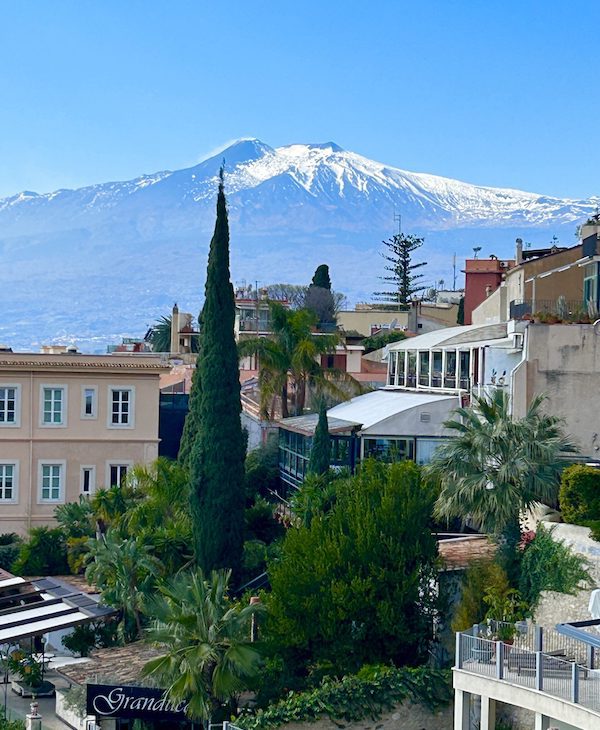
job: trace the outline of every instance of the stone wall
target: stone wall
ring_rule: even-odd
[[[373,721],[367,720],[345,723],[341,721],[333,722],[326,718],[314,723],[292,723],[281,727],[287,730],[339,730],[343,728],[347,730],[453,730],[453,704],[435,712],[431,712],[422,705],[407,702],[382,715],[380,719]]]

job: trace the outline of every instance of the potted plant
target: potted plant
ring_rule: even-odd
[[[34,696],[53,696],[55,688],[54,685],[43,678],[43,664],[35,658],[33,654],[19,649],[10,653],[7,659],[7,665],[10,672],[19,676],[18,680],[13,679],[11,684],[13,691],[25,697]]]

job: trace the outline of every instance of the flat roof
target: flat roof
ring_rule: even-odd
[[[69,628],[74,626],[114,615],[117,611],[99,603],[99,597],[83,592],[66,582],[54,577],[48,577],[28,580],[4,573],[0,582],[0,644],[9,643],[55,630]]]
[[[283,419],[279,422],[281,427],[285,429],[306,435],[313,435],[316,429],[319,415],[316,413]],[[328,422],[328,430],[330,434],[337,434],[350,431],[356,431],[362,424],[333,417],[328,414],[327,418]]]

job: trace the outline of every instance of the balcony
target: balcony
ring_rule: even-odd
[[[525,708],[538,714],[564,721],[568,715],[575,727],[597,727],[600,722],[600,656],[593,646],[564,635],[553,629],[544,629],[525,623],[513,625],[491,622],[456,635],[456,662],[454,670],[454,686],[459,696],[457,705],[464,704],[460,711],[465,712],[463,693],[472,693]],[[494,726],[487,716],[489,709],[486,705],[486,723],[482,714],[481,729],[485,730]],[[496,640],[501,635],[513,637],[506,641]],[[582,721],[573,723],[574,714]]]
[[[520,320],[525,319],[538,319],[542,323],[550,324],[563,322],[568,323],[591,323],[598,317],[598,307],[592,302],[586,302],[582,300],[567,300],[560,297],[556,300],[514,300],[510,302],[509,309],[510,319]]]

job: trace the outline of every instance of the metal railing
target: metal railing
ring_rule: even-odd
[[[600,712],[600,670],[593,650],[580,642],[562,636],[553,630],[546,630],[524,623],[513,625],[497,622],[474,626],[471,632],[461,632],[456,634],[456,668],[466,671],[537,690]],[[515,637],[505,642],[489,637],[510,626]]]
[[[597,313],[597,308],[592,304],[583,300],[569,300],[559,297],[558,299],[550,300],[537,299],[533,300],[514,300],[510,302],[509,313],[511,319],[521,319],[528,316],[541,315],[541,319],[548,319],[548,323],[559,320],[567,322],[577,321],[587,318],[594,318]]]

